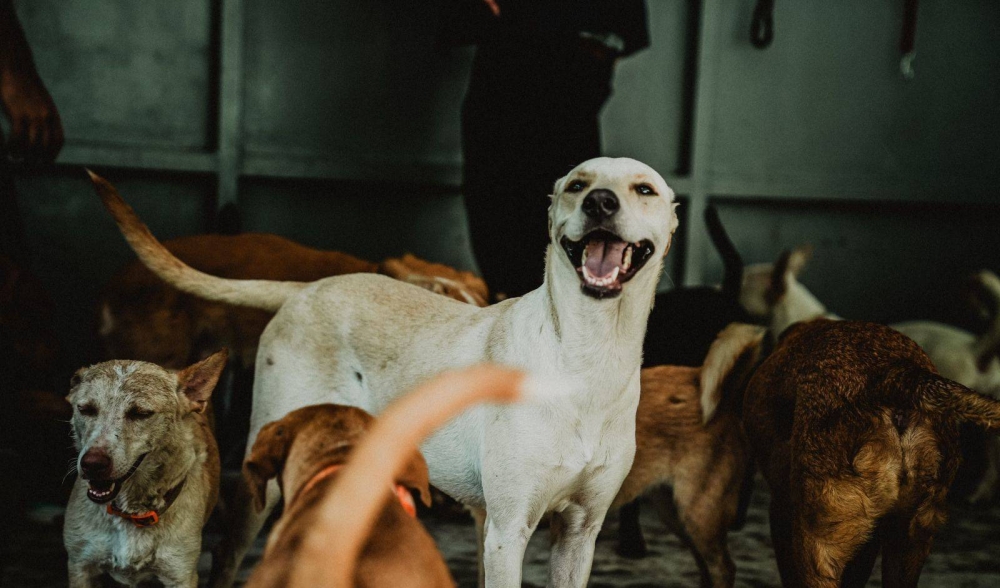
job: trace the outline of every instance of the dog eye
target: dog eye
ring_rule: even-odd
[[[646,184],[638,184],[635,189],[637,193],[641,195],[648,196],[656,195],[655,191],[650,185]]]
[[[95,416],[98,412],[97,407],[91,404],[84,404],[82,405],[78,405],[77,408],[79,412],[82,416]]]
[[[585,182],[578,180],[574,180],[566,189],[566,191],[572,193],[577,193],[582,192],[586,188],[587,184]]]
[[[147,410],[137,407],[131,407],[126,414],[126,418],[133,420],[142,420],[151,417],[154,413],[153,411]]]

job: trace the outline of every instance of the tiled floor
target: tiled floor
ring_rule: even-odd
[[[960,588],[1000,587],[1000,507],[983,510],[954,505],[948,526],[939,535],[921,580],[921,587]],[[692,559],[676,539],[668,534],[647,508],[644,512],[643,522],[651,553],[647,558],[637,561],[623,559],[614,554],[616,523],[610,518],[599,540],[590,586],[594,588],[693,587],[698,586],[698,574]],[[2,587],[49,588],[65,586],[65,556],[62,550],[57,511],[48,513],[51,523],[25,523],[0,546],[5,569],[0,578]],[[750,511],[747,525],[742,531],[730,533],[730,545],[737,567],[737,587],[773,587],[779,585],[767,528],[766,489],[759,487]],[[474,586],[476,577],[474,531],[471,523],[430,519],[425,521],[446,557],[459,587]],[[544,529],[531,540],[525,562],[525,586],[544,586],[547,572],[548,541]],[[263,539],[259,539],[243,571],[244,580],[263,547]],[[210,546],[218,539],[217,530],[209,529],[205,544]],[[208,574],[209,558],[206,553],[201,562],[203,579]],[[880,586],[877,569],[869,586]],[[39,512],[37,517],[45,518],[47,513]]]

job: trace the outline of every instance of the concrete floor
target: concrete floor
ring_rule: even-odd
[[[949,522],[938,537],[919,585],[926,588],[977,588],[1000,587],[1000,507],[977,509],[953,504]],[[654,516],[651,508],[645,508],[642,520],[651,554],[638,562],[621,558],[614,553],[617,522],[610,517],[599,539],[590,585],[594,588],[691,587],[698,585],[698,574],[693,560],[676,538],[669,534]],[[0,560],[6,567],[0,575],[0,587],[53,588],[66,586],[65,558],[61,540],[61,510],[51,507],[33,511],[31,520],[22,521],[0,547]],[[737,587],[775,587],[780,585],[771,549],[766,510],[768,498],[764,485],[759,483],[744,530],[729,534],[730,547],[737,566]],[[459,587],[476,586],[475,530],[470,522],[428,518],[425,522],[445,556]],[[532,538],[525,560],[524,586],[536,587],[545,586],[549,541],[543,529]],[[241,573],[241,580],[245,580],[265,544],[262,537],[257,542]],[[211,523],[206,532],[206,548],[214,545],[220,535],[217,526]],[[200,564],[204,584],[210,562],[207,551]],[[881,586],[877,567],[869,586]]]

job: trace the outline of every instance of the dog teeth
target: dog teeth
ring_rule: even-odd
[[[583,270],[583,274],[588,284],[597,287],[608,287],[616,281],[620,271],[619,267],[614,267],[610,275],[604,278],[595,278],[590,272],[588,268],[584,265]]]
[[[585,265],[586,262],[588,257],[588,249],[589,248],[585,247],[582,253],[581,261],[581,265]]]
[[[625,252],[623,256],[622,271],[626,272],[630,269],[632,261],[633,247],[629,246],[625,248]]]

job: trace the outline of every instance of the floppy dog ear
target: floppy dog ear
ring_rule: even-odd
[[[429,485],[429,475],[426,463],[419,451],[416,451],[413,457],[408,463],[404,470],[397,477],[396,482],[412,490],[417,490],[423,503],[429,507],[432,503]]]
[[[178,382],[178,392],[188,401],[190,410],[194,412],[203,413],[206,409],[212,393],[226,365],[228,358],[228,349],[222,350],[201,361],[186,368],[177,374]]]
[[[257,436],[250,454],[243,464],[243,475],[251,494],[255,507],[259,513],[264,508],[266,501],[266,488],[269,480],[276,477],[283,466],[288,454],[293,436],[286,420],[277,421],[269,423],[263,427]]]

